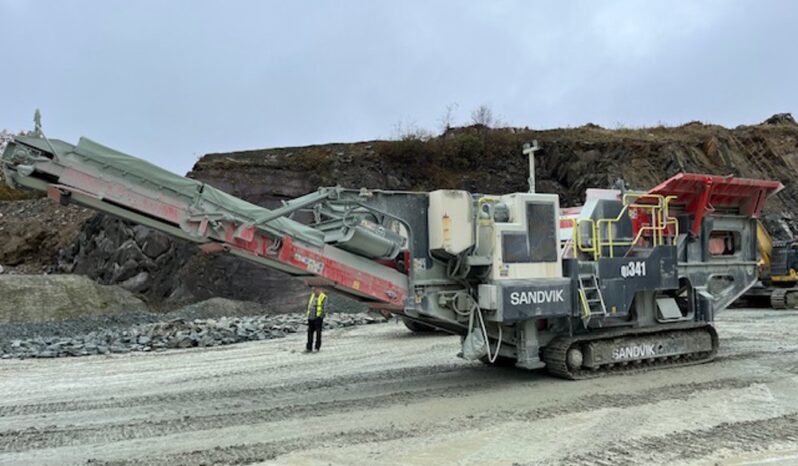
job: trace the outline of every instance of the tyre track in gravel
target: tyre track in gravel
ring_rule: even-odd
[[[551,378],[543,373],[496,368],[450,359],[457,342],[446,337],[412,338],[397,329],[367,329],[335,333],[328,352],[306,358],[290,350],[295,343],[268,342],[219,351],[199,350],[182,353],[64,361],[64,366],[41,360],[2,366],[4,375],[18,380],[5,386],[9,398],[0,407],[0,418],[9,420],[0,430],[0,463],[65,464],[85,463],[139,466],[151,464],[246,464],[285,458],[324,458],[328,448],[343,450],[338,462],[363,462],[362,452],[387,448],[401,454],[428,440],[434,446],[449,436],[495,434],[517,426],[548,426],[566,431],[572,422],[606,418],[611,427],[622,416],[627,426],[634,426],[641,415],[656,412],[667,415],[670,409],[707,416],[699,428],[670,423],[658,436],[602,438],[574,449],[538,456],[552,464],[625,464],[676,462],[679,458],[704,458],[714,450],[681,444],[712,443],[739,450],[757,439],[745,433],[770,421],[754,420],[767,415],[781,428],[768,430],[760,437],[762,449],[780,442],[796,442],[795,391],[782,388],[798,369],[796,341],[785,336],[797,334],[798,314],[774,323],[784,329],[777,339],[771,327],[748,330],[746,319],[724,324],[731,334],[746,334],[745,339],[724,338],[720,356],[711,364],[590,381],[570,382]],[[321,434],[321,452],[310,452],[305,425]],[[536,457],[528,445],[510,456],[518,464]],[[774,387],[779,400],[768,408],[768,387]],[[733,411],[750,403],[768,411]],[[712,411],[727,405],[732,409],[716,417]],[[619,449],[606,458],[601,454],[616,445]],[[72,386],[83,387],[82,391],[69,392]],[[44,385],[54,379],[57,389]],[[678,430],[666,435],[671,424]],[[77,376],[64,374],[74,368]]]
[[[228,410],[220,414],[171,417],[159,420],[145,419],[115,424],[101,423],[85,426],[67,426],[0,431],[0,452],[18,452],[41,448],[50,448],[99,441],[108,442],[165,435],[187,431],[216,429],[239,425],[250,425],[281,420],[288,417],[297,418],[329,415],[365,406],[374,408],[438,397],[467,396],[491,391],[506,385],[508,379],[514,379],[513,383],[522,384],[526,374],[511,370],[495,370],[488,367],[464,368],[455,364],[387,370],[369,374],[335,378],[335,385],[348,387],[345,393],[349,398],[330,398],[330,392],[325,392],[326,402],[309,402],[318,396],[314,391],[328,389],[333,381],[324,379],[257,389],[238,389],[205,391],[197,390],[187,393],[117,399],[92,402],[55,403],[42,405],[22,405],[0,412],[2,416],[102,409],[167,405],[191,399],[193,405],[225,402],[238,398],[244,398],[253,403],[274,400],[278,394],[291,394],[287,405],[237,412]],[[667,399],[682,399],[699,391],[749,387],[753,384],[767,382],[763,379],[744,380],[735,378],[696,384],[673,385],[635,394],[593,394],[567,407],[504,411],[495,411],[488,417],[531,421],[547,417],[588,410],[592,407],[629,407]],[[413,387],[428,387],[440,382],[441,376],[450,376],[452,383],[436,388],[422,388],[414,390],[391,390],[395,385],[394,380],[402,380]],[[720,360],[737,360],[777,354],[770,351],[756,351],[718,358]],[[373,391],[387,390],[373,396],[352,398],[350,394],[359,392],[358,385]],[[482,371],[490,377],[473,377],[474,373]],[[483,416],[479,416],[480,422],[488,419]]]
[[[332,385],[345,385],[353,387],[389,380],[403,380],[454,373],[462,375],[464,379],[469,379],[471,374],[463,374],[463,364],[439,364],[441,365],[399,368],[352,375],[342,375],[329,378],[275,385],[268,385],[255,388],[222,388],[211,390],[203,390],[199,389],[183,391],[178,393],[125,397],[101,400],[85,400],[0,406],[0,417],[119,408],[126,408],[132,405],[141,406],[179,403],[188,399],[198,403],[225,399],[244,398],[250,400],[268,400],[276,398],[282,394],[290,394],[328,388]],[[736,361],[789,354],[798,354],[798,348],[782,350],[752,350],[718,355],[710,364],[728,361]],[[486,368],[468,368],[472,371],[487,370],[491,378],[516,379],[520,383],[529,379],[524,372],[500,371],[485,367]],[[477,387],[481,382],[493,386],[495,381],[484,377],[477,383],[469,383],[469,387]],[[748,339],[757,342],[762,340]]]
[[[401,391],[370,397],[363,397],[351,399],[335,399],[328,401],[311,403],[294,400],[292,404],[271,408],[207,415],[186,416],[162,420],[141,420],[116,424],[99,424],[87,427],[79,426],[68,426],[39,429],[11,430],[0,432],[0,451],[23,451],[41,448],[49,448],[98,442],[109,442],[159,436],[188,431],[218,429],[231,426],[250,425],[278,421],[288,417],[297,418],[326,415],[367,406],[375,408],[447,395],[456,395],[460,393],[471,393],[478,388],[491,390],[483,384],[473,384],[442,388]]]
[[[794,414],[760,420],[721,424],[712,428],[695,431],[679,432],[663,436],[645,437],[615,443],[594,451],[564,457],[553,464],[581,466],[603,465],[632,466],[647,462],[661,464],[684,462],[707,457],[720,450],[740,450],[742,446],[747,451],[765,451],[769,446],[786,442],[798,442],[798,414]]]
[[[286,417],[299,418],[331,415],[367,406],[371,409],[435,397],[463,397],[476,393],[468,387],[453,387],[448,389],[406,393],[396,393],[389,397],[365,398],[296,405],[237,413],[228,413],[206,416],[194,416],[155,422],[145,421],[121,424],[104,424],[89,428],[62,428],[0,432],[0,451],[13,452],[99,442],[109,442],[166,435],[186,431],[209,430],[238,425],[256,424],[279,420]],[[743,380],[731,378],[701,383],[678,384],[634,393],[592,394],[567,405],[559,405],[528,409],[499,410],[451,419],[445,423],[431,424],[418,429],[425,432],[446,430],[453,424],[460,429],[474,428],[498,420],[533,421],[572,413],[609,408],[627,408],[670,400],[684,400],[700,392],[719,390],[740,389],[763,383],[762,379]],[[294,450],[289,445],[295,445],[299,448],[308,446],[305,438],[299,437],[294,440],[281,441],[279,449],[271,442],[248,447],[248,456],[268,458],[273,454],[284,454]],[[355,439],[362,443],[391,439],[396,429],[374,429],[366,433],[355,431],[340,431],[332,438]],[[196,456],[210,462],[226,462],[230,452],[220,452],[216,448],[197,452]],[[165,463],[181,462],[186,459],[169,457],[157,459]],[[402,436],[418,434],[403,432]]]
[[[798,347],[797,349],[781,350],[754,350],[737,353],[722,354],[714,358],[709,364],[730,361],[737,361],[757,359],[761,359],[772,356],[781,356],[785,355],[798,354]]]
[[[307,447],[307,439],[299,438],[295,439],[235,445],[194,451],[172,455],[145,457],[132,460],[106,461],[90,459],[90,464],[98,466],[155,466],[167,464],[172,465],[245,465],[272,460],[282,455]],[[351,430],[332,433],[325,438],[325,444],[330,447],[371,443],[402,439],[412,442],[413,438],[419,435],[416,429],[385,428],[385,429]]]
[[[547,461],[541,464],[569,466],[636,466],[640,464],[671,464],[704,458],[721,449],[735,450],[743,447],[748,451],[763,451],[772,445],[798,441],[798,413],[761,420],[722,424],[709,429],[676,433],[659,437],[646,437],[616,444],[586,454],[570,455],[555,461]],[[213,464],[251,464],[264,462],[307,447],[306,439],[298,438],[285,441],[257,443],[194,451],[181,454],[120,461],[91,461],[98,466],[146,466],[166,464],[176,465]],[[382,429],[336,432],[327,439],[327,447],[335,447],[400,440],[412,443],[418,435],[416,430],[387,428]],[[466,429],[479,427],[477,423],[469,423],[461,427]],[[533,466],[541,463],[515,463],[519,466]],[[665,450],[664,445],[672,446]]]
[[[118,408],[126,408],[132,405],[139,406],[155,405],[180,402],[190,399],[195,402],[213,401],[223,398],[269,399],[285,393],[295,393],[318,389],[327,388],[332,384],[353,386],[366,385],[384,380],[399,379],[408,379],[424,376],[446,374],[461,371],[463,365],[448,364],[442,365],[394,369],[362,374],[345,376],[254,388],[235,389],[237,388],[207,390],[195,389],[177,393],[127,397],[101,400],[84,400],[49,403],[0,406],[0,417],[20,415],[42,414],[63,412]]]

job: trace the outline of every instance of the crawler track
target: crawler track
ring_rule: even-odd
[[[634,373],[648,370],[699,364],[710,361],[716,356],[718,349],[718,334],[711,325],[691,323],[642,329],[626,329],[557,338],[547,346],[544,352],[544,362],[549,373],[558,377],[574,380],[579,380],[621,373]],[[633,345],[645,338],[664,336],[679,338],[686,337],[697,332],[708,332],[712,342],[712,351],[698,351],[664,356],[658,355],[619,362],[610,361],[592,368],[578,367],[571,367],[567,359],[569,350],[583,348],[586,343],[615,340],[618,345]]]
[[[798,308],[798,289],[794,288],[775,288],[770,297],[771,306],[775,309],[794,309]]]

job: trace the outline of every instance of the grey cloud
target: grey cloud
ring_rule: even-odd
[[[798,3],[787,1],[609,1],[541,2],[509,1],[374,2],[370,1],[222,2],[175,1],[171,2],[57,1],[27,2],[0,0],[0,42],[5,60],[1,79],[0,128],[28,128],[34,107],[42,108],[48,135],[73,140],[82,134],[184,173],[197,156],[207,152],[388,137],[398,121],[435,129],[448,104],[457,103],[456,121],[467,122],[470,110],[485,102],[509,124],[534,127],[575,126],[589,121],[611,127],[618,123],[635,126],[703,120],[729,125],[757,122],[775,112],[795,110],[798,97],[794,80],[798,67],[793,45]]]

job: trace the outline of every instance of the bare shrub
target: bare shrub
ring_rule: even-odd
[[[445,133],[453,127],[454,123],[454,115],[457,110],[459,106],[457,103],[453,103],[446,106],[445,113],[439,118],[440,130],[441,134]]]
[[[471,116],[471,120],[473,124],[477,125],[481,125],[489,128],[493,126],[496,122],[494,118],[493,112],[489,105],[483,104],[478,107],[472,111]]]
[[[430,131],[420,127],[414,122],[407,123],[400,121],[394,127],[393,135],[392,139],[403,141],[411,140],[428,141],[435,136]]]

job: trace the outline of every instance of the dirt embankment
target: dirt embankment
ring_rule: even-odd
[[[575,205],[582,201],[585,188],[609,188],[621,177],[632,189],[646,189],[681,171],[697,172],[779,180],[787,187],[766,206],[766,222],[776,236],[788,236],[785,226],[798,232],[798,126],[789,116],[779,115],[762,124],[731,129],[694,122],[682,126],[612,130],[590,125],[577,128],[537,131],[524,128],[491,129],[479,126],[451,129],[438,138],[422,139],[410,135],[398,141],[377,141],[262,150],[205,155],[188,175],[265,207],[275,207],[283,201],[329,185],[376,188],[422,190],[452,188],[492,194],[527,190],[527,162],[520,150],[523,143],[538,139],[542,149],[536,157],[538,191],[559,193],[563,205]],[[278,306],[297,301],[306,290],[302,282],[286,280],[283,275],[226,256],[203,256],[192,246],[100,216],[85,223],[79,236],[68,229],[58,233],[58,246],[38,248],[31,258],[46,257],[60,270],[84,274],[104,284],[120,284],[144,296],[151,303],[178,305],[220,296]],[[45,222],[54,214],[43,210],[39,218]],[[153,257],[153,244],[161,254]],[[0,217],[0,228],[9,223]]]
[[[61,320],[83,316],[93,316],[119,312],[143,312],[147,309],[145,304],[130,293],[118,287],[97,284],[85,277],[72,275],[5,275],[0,277],[0,325],[11,323],[44,322],[54,320]]]
[[[85,221],[92,216],[94,212],[75,206],[63,207],[47,199],[41,198],[32,200],[0,201],[0,264],[6,273],[32,274],[53,272],[58,270],[56,259],[59,251],[70,246],[78,237]]]

